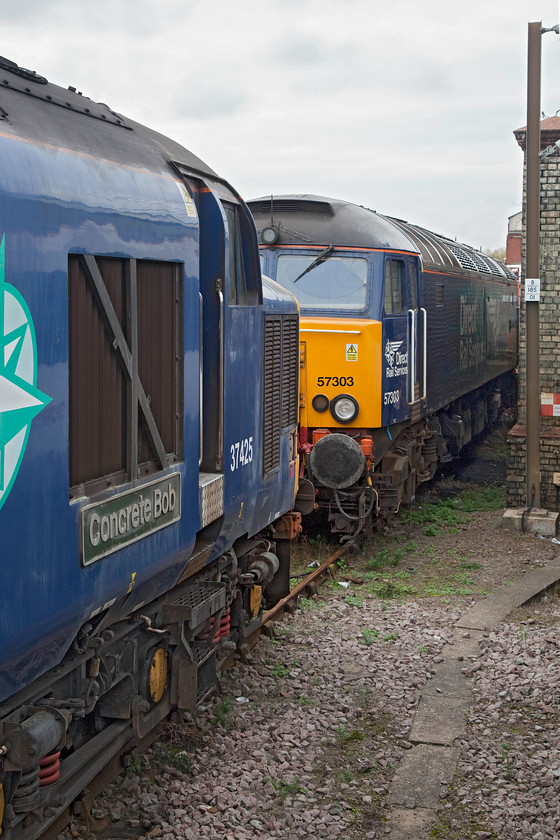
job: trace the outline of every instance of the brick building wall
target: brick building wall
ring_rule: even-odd
[[[520,269],[521,265],[522,241],[522,211],[509,217],[508,222],[508,230],[506,244],[506,252],[505,263],[511,269]]]
[[[559,510],[559,493],[553,482],[553,474],[560,472],[560,151],[541,158],[540,171],[540,265],[541,292],[539,310],[541,421],[540,448],[541,485],[541,507],[554,511]],[[519,333],[519,367],[518,422],[510,431],[507,473],[507,507],[525,507],[532,502],[526,498],[526,416],[527,402],[526,379],[526,328],[523,283],[522,279]],[[554,117],[541,121],[541,150],[546,149],[560,139],[560,117]],[[525,260],[526,166],[524,168],[523,205],[522,278],[525,278]],[[520,129],[514,133],[524,154],[526,150],[526,129]],[[558,400],[558,409],[552,404]]]

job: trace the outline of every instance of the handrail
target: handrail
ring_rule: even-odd
[[[413,405],[415,401],[415,388],[416,366],[416,309],[408,309],[409,348],[408,379],[408,396],[407,401],[409,405]]]
[[[203,457],[203,426],[203,378],[203,297],[201,292],[199,292],[199,469],[201,465]]]
[[[216,289],[219,300],[219,378],[218,435],[216,459],[216,470],[221,471],[223,467],[223,448],[224,404],[224,319],[225,313],[223,287],[223,280],[219,277],[216,283]]]
[[[423,385],[423,392],[421,397],[422,401],[426,399],[427,391],[427,313],[426,309],[422,307],[420,310],[423,314],[423,375],[422,379]]]

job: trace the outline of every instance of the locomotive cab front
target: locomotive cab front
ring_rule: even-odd
[[[496,415],[500,399],[498,378],[515,367],[515,354],[510,352],[517,325],[512,281],[504,267],[492,259],[415,226],[347,202],[315,196],[273,196],[248,202],[260,233],[262,270],[296,295],[301,305],[300,356],[300,419],[299,440],[304,469],[318,489],[318,505],[328,508],[332,530],[347,538],[357,534],[369,523],[387,520],[404,504],[414,501],[417,484],[433,477],[438,464],[449,460]]]
[[[328,500],[331,520],[346,531],[349,521],[359,521],[379,507],[379,498],[374,471],[391,438],[382,428],[401,423],[411,416],[413,405],[420,411],[422,357],[418,352],[418,330],[423,327],[422,314],[418,314],[417,257],[411,254],[397,257],[368,249],[329,248],[289,249],[268,258],[277,261],[274,270],[278,282],[298,295],[303,311],[300,334],[300,421],[299,440],[309,478],[320,488],[318,497]],[[409,358],[416,375],[410,383]]]

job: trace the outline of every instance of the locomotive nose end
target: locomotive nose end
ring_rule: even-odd
[[[318,440],[309,455],[311,471],[321,484],[332,489],[344,489],[350,487],[361,477],[366,465],[365,457],[361,447],[355,440],[347,435],[339,433],[334,433],[326,435]]]

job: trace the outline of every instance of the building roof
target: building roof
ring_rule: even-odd
[[[540,144],[540,148],[544,149],[548,146],[553,144],[560,139],[560,116],[554,116],[543,119],[540,124],[541,129]],[[525,151],[526,147],[526,139],[527,127],[525,126],[517,129],[513,132],[520,147]]]

